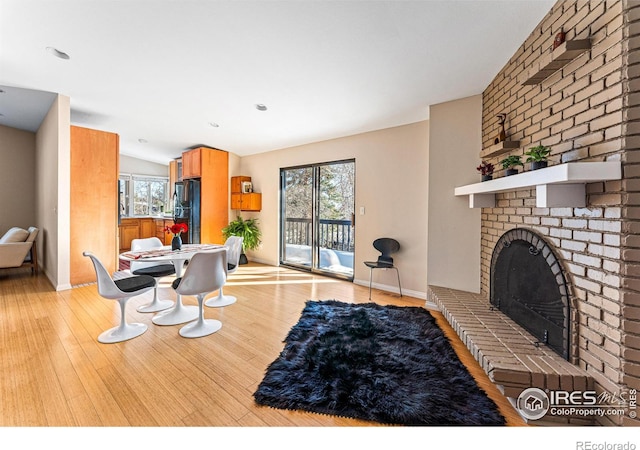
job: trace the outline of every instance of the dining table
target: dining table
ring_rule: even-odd
[[[185,262],[190,260],[195,254],[199,252],[225,248],[224,245],[216,244],[183,244],[181,248],[176,250],[172,250],[171,246],[165,246],[150,250],[132,251],[124,252],[119,255],[119,259],[126,261],[153,262],[164,263],[171,262],[175,268],[176,278],[182,277]],[[158,312],[152,319],[153,324],[166,326],[180,324],[196,320],[198,317],[199,311],[197,306],[191,305],[184,305],[182,301],[181,295],[176,293],[176,301],[174,306],[166,310]]]

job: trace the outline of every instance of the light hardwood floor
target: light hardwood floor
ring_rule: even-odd
[[[152,292],[132,299],[127,306],[129,321],[140,321],[150,326],[144,335],[124,343],[104,345],[95,340],[99,333],[115,325],[119,319],[118,303],[100,298],[94,284],[56,293],[44,276],[31,276],[29,270],[0,270],[0,427],[40,426],[71,427],[82,426],[185,427],[189,426],[228,427],[361,427],[377,425],[368,422],[297,411],[284,411],[256,405],[252,396],[270,363],[279,355],[287,332],[298,320],[305,301],[333,299],[358,303],[368,302],[368,288],[343,281],[292,270],[251,263],[241,267],[230,279],[224,294],[237,296],[238,300],[234,305],[219,309],[206,308],[205,317],[222,320],[221,331],[204,338],[186,339],[178,335],[179,326],[156,326],[151,323],[152,315],[135,312],[136,307],[150,301]],[[461,358],[482,387],[496,402],[510,425],[525,425],[518,414],[485,375],[440,314],[436,317],[448,334]],[[376,303],[403,306],[424,306],[424,300],[374,291],[373,299]],[[162,280],[161,296],[175,298],[168,277]],[[196,304],[195,298],[185,297],[184,304]]]

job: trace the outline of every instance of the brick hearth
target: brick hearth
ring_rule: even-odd
[[[428,300],[437,305],[456,332],[493,382],[500,388],[507,397],[516,398],[525,388],[532,387],[554,390],[581,391],[593,389],[593,379],[582,369],[566,360],[544,345],[536,346],[537,339],[500,311],[493,309],[484,295],[429,285]]]

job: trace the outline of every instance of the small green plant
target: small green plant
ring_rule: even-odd
[[[529,151],[525,152],[525,155],[528,156],[526,162],[540,162],[547,161],[548,157],[551,152],[550,148],[542,145],[538,145],[529,149]]]
[[[518,166],[524,166],[524,165],[521,159],[521,156],[517,155],[511,155],[499,162],[502,164],[503,169],[510,169],[515,168]]]
[[[223,236],[227,239],[231,236],[243,237],[243,252],[246,250],[254,250],[261,244],[261,232],[257,225],[258,219],[254,218],[245,220],[240,216],[237,216],[237,218],[229,223],[226,227],[222,229]]]

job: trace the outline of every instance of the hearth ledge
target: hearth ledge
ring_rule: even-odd
[[[484,295],[435,286],[429,286],[427,295],[428,301],[438,305],[439,309],[488,376],[500,389],[507,398],[516,399],[524,389],[531,387],[553,390],[580,391],[593,389],[594,385],[592,377],[579,367],[571,363],[543,345],[535,347],[536,338],[500,311],[491,309],[491,305]]]

